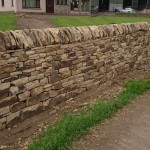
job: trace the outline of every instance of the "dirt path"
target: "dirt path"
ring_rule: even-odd
[[[150,150],[150,92],[149,92],[144,95],[139,97],[136,101],[125,108],[111,119],[107,121],[103,124],[102,125],[98,125],[93,129],[91,130],[90,134],[74,144],[74,146],[73,150]]]
[[[25,29],[41,29],[48,28],[52,28],[54,27],[50,22],[51,15],[37,15],[29,14],[25,15],[27,14],[21,14],[23,15],[20,14],[17,18],[17,28],[22,30]]]

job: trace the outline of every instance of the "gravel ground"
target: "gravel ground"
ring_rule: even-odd
[[[41,15],[25,14],[19,14],[17,18],[17,28],[22,30],[25,29],[41,29],[48,28],[52,28],[54,27],[50,22],[51,15],[44,15],[46,14]]]

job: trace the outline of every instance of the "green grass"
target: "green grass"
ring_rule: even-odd
[[[13,30],[17,29],[16,28],[16,15],[15,14],[7,13],[0,13],[0,31]]]
[[[51,20],[52,24],[53,24],[58,27],[63,27],[80,26],[84,26],[97,25],[101,25],[115,23],[119,24],[122,23],[127,23],[132,22],[130,23],[139,22],[149,22],[150,24],[150,18],[148,17],[135,17],[119,16],[121,17],[117,16],[100,16],[96,17],[84,16],[55,16],[51,18]]]
[[[100,123],[106,119],[112,117],[118,110],[122,108],[129,103],[134,100],[135,97],[142,94],[149,89],[150,89],[150,79],[148,78],[146,79],[138,80],[129,82],[125,85],[124,89],[116,98],[109,101],[105,101],[101,102],[99,101],[94,105],[85,109],[78,113],[74,114],[70,114],[66,115],[54,124],[50,126],[40,138],[40,139],[36,141],[32,144],[29,146],[28,150],[65,150],[70,149],[71,145],[73,141],[79,138],[89,131],[90,128],[94,126],[98,123]]]

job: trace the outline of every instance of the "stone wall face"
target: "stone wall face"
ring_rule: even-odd
[[[141,69],[144,65],[149,65],[150,47],[150,26],[146,23],[137,23],[135,24],[128,24],[116,25],[102,26],[80,27],[37,30],[12,31],[8,32],[0,32],[0,129],[11,126],[35,114],[50,108],[77,95],[82,93],[95,85],[99,85],[107,81],[112,79],[116,76],[134,69]]]

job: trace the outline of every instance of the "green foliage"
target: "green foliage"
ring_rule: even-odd
[[[128,82],[125,86],[125,88],[116,98],[109,101],[104,101],[102,102],[98,101],[97,104],[87,108],[80,112],[75,114],[69,114],[63,117],[53,125],[50,126],[45,132],[40,139],[36,141],[31,145],[29,146],[28,150],[69,150],[73,141],[79,138],[89,131],[89,129],[98,123],[100,123],[105,120],[105,119],[110,117],[120,109],[129,103],[137,96],[141,94],[142,94],[149,89],[150,89],[150,80],[148,77],[147,79],[137,80]]]
[[[7,13],[0,13],[0,31],[13,30],[17,29],[16,28],[16,15],[15,14]]]
[[[64,27],[81,26],[86,26],[97,25],[101,25],[115,23],[119,24],[122,23],[127,23],[131,22],[129,23],[140,22],[150,22],[150,19],[147,17],[138,17],[130,16],[132,17],[128,16],[99,16],[95,17],[85,16],[55,16],[51,18],[51,22],[56,26],[60,27]]]

